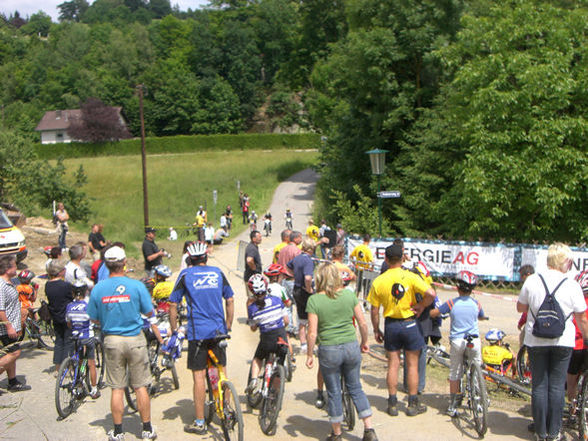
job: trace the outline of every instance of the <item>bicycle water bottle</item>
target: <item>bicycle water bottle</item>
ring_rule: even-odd
[[[214,396],[217,396],[218,392],[218,387],[219,377],[218,368],[213,366],[208,368],[208,373],[211,385],[211,386]]]

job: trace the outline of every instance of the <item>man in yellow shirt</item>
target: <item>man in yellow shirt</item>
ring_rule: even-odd
[[[315,225],[312,219],[308,220],[309,225],[306,230],[306,234],[308,238],[312,239],[315,243],[319,241],[320,236],[320,232],[319,228]]]
[[[424,338],[416,320],[423,310],[434,301],[435,291],[420,276],[402,268],[403,248],[399,245],[391,245],[386,248],[385,257],[389,269],[373,281],[367,300],[372,305],[371,312],[371,318],[375,338],[379,343],[383,342],[388,355],[387,385],[389,394],[387,412],[392,416],[398,416],[397,401],[397,386],[400,361],[400,351],[405,349],[405,365],[409,394],[406,412],[407,416],[414,416],[426,412],[426,407],[418,402],[417,390],[418,386],[418,361],[421,351],[425,345]],[[384,333],[380,329],[380,307],[382,307],[385,320]],[[417,293],[422,295],[422,300],[417,302]]]
[[[355,263],[356,267],[362,269],[366,270],[371,269],[373,260],[373,256],[372,252],[369,247],[371,237],[368,233],[363,236],[363,243],[355,247],[350,256],[351,261]]]
[[[290,243],[290,238],[291,230],[287,229],[286,229],[281,232],[281,239],[282,241],[274,247],[273,252],[273,259],[272,263],[277,263],[278,259],[279,251]]]

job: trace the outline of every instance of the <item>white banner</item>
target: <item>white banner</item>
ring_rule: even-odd
[[[546,269],[547,246],[536,246],[521,244],[495,244],[475,242],[425,240],[405,238],[404,243],[405,253],[414,261],[423,260],[434,276],[451,277],[463,270],[471,271],[484,280],[519,281],[518,269],[521,265],[528,264],[533,265],[538,272]],[[368,244],[374,256],[376,269],[383,263],[386,247],[392,244],[392,239],[374,239]],[[572,270],[572,274],[588,269],[588,249],[572,247],[574,264]],[[347,257],[357,245],[362,243],[361,238],[352,236],[347,238]]]

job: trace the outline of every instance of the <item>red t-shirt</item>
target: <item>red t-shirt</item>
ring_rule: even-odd
[[[576,320],[574,316],[573,318],[573,322],[575,326],[575,345],[574,350],[579,350],[586,349],[585,345],[584,344],[584,339],[580,330],[576,322]],[[586,303],[588,308],[588,297],[584,297]],[[587,309],[586,313],[588,318],[588,309]]]

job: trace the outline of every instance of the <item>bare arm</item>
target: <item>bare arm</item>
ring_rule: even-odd
[[[526,312],[528,312],[529,306],[526,304],[522,304],[524,303],[517,302],[516,308],[517,306],[517,312],[521,313]]]
[[[4,323],[6,328],[7,334],[11,339],[15,339],[18,335],[11,323],[9,322],[5,312],[4,310],[0,310],[0,322]]]
[[[379,307],[376,307],[372,305],[371,307],[370,314],[372,324],[375,338],[378,343],[382,343],[383,341],[383,334],[380,330],[379,325],[380,320],[379,313]]]
[[[575,319],[576,317],[576,322],[581,331],[584,340],[588,340],[588,319],[586,316],[586,312],[581,312],[579,313],[574,313]]]
[[[308,313],[308,320],[307,343],[307,358],[306,365],[309,369],[313,367],[314,363],[314,347],[316,342],[318,326],[318,316],[313,313]]]
[[[356,319],[360,333],[361,339],[361,351],[365,353],[369,352],[368,335],[368,328],[361,307],[359,303],[354,307],[354,315]]]
[[[234,315],[234,299],[232,296],[231,298],[225,300],[226,310],[226,319],[227,329],[229,332],[232,330],[232,326]]]
[[[313,292],[312,283],[312,275],[306,275],[304,281],[305,287],[303,288],[307,291],[305,292],[311,293]]]
[[[430,317],[433,318],[439,317],[441,314],[438,308],[435,308],[429,311],[429,313]]]
[[[432,287],[423,293],[423,300],[415,305],[411,308],[417,317],[421,315],[421,314],[425,308],[433,303],[435,298],[435,292]]]
[[[170,328],[173,333],[177,330],[177,303],[171,302],[170,303],[169,314],[170,324]]]
[[[254,271],[256,268],[255,261],[253,257],[247,257],[246,259],[246,263],[249,268]]]
[[[163,250],[159,250],[159,251],[148,256],[147,255],[147,260],[150,261],[152,261],[156,259],[161,256],[163,256]]]

